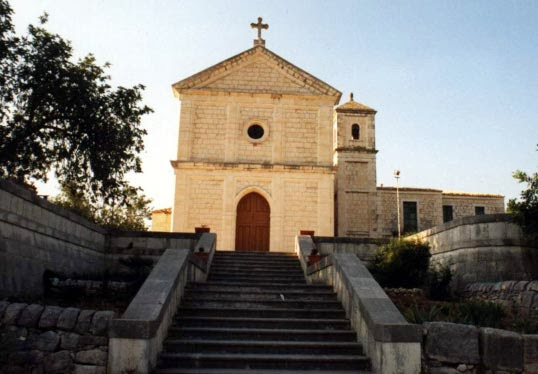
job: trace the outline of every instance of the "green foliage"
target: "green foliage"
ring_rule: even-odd
[[[433,305],[429,307],[422,307],[417,304],[413,304],[409,307],[404,309],[402,313],[406,319],[410,323],[418,324],[422,324],[425,322],[436,321],[442,319],[443,308],[437,305]]]
[[[518,170],[513,174],[514,178],[518,180],[519,183],[525,183],[528,187],[521,192],[519,201],[515,199],[508,200],[507,211],[513,218],[514,222],[520,225],[525,234],[532,238],[537,239],[538,237],[538,172],[531,175]]]
[[[397,287],[410,288],[423,286],[427,278],[430,257],[429,244],[418,241],[414,242],[413,241],[394,239],[388,244],[378,249],[373,264],[372,272],[380,284],[385,287]]]
[[[78,189],[72,188],[68,185],[63,185],[61,194],[50,200],[54,203],[67,209],[71,210],[93,222],[107,228],[138,231],[146,231],[147,227],[144,220],[149,219],[151,215],[150,200],[144,195],[140,193],[138,189],[128,186],[123,189],[121,199],[116,199],[111,203],[105,204],[101,201],[96,203],[90,201],[86,194]]]
[[[471,300],[456,304],[451,313],[453,322],[478,326],[483,327],[493,327],[497,328],[501,327],[503,318],[506,318],[506,313],[500,305],[494,303],[477,300]]]
[[[67,185],[78,196],[83,195],[93,205],[109,205],[113,207],[130,198],[133,190],[125,180],[126,172],[141,172],[141,161],[138,155],[143,149],[143,136],[147,133],[141,126],[141,117],[153,111],[141,103],[143,86],[112,88],[106,70],[109,64],[98,65],[94,56],[88,55],[74,62],[71,43],[44,28],[48,16],[41,17],[39,26],[29,25],[27,35],[16,36],[11,20],[12,10],[6,0],[0,0],[0,176],[13,178],[28,183],[33,180],[46,180],[49,172],[53,170],[61,185]],[[114,216],[111,211],[102,216]]]
[[[436,264],[430,264],[430,267],[428,273],[426,288],[427,292],[427,296],[432,300],[449,300],[451,296],[450,293],[450,283],[453,276],[450,267]]]
[[[494,303],[476,300],[462,302],[438,304],[422,304],[414,303],[408,306],[401,307],[402,313],[406,318],[408,322],[420,324],[432,321],[444,321],[478,326],[483,327],[491,327],[498,328],[503,327],[503,321],[507,315],[501,306]]]

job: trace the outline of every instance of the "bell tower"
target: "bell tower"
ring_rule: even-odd
[[[377,204],[376,171],[375,124],[375,110],[355,101],[351,92],[349,101],[335,109],[333,125],[334,137],[334,164],[337,170],[335,215],[336,219],[336,235],[354,237],[377,237]]]

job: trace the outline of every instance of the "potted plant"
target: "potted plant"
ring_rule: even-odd
[[[200,259],[206,262],[208,261],[209,253],[205,251],[204,247],[199,247],[197,252],[195,252],[195,255]]]
[[[311,250],[310,254],[308,257],[308,265],[311,265],[320,261],[321,259],[321,255],[316,247],[313,247]]]

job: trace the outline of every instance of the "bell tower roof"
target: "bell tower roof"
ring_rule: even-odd
[[[351,113],[377,113],[377,111],[372,108],[369,107],[360,103],[354,101],[353,94],[354,93],[350,93],[350,100],[347,102],[341,105],[336,108],[336,112]]]

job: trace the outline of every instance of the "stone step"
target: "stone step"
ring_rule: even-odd
[[[223,259],[214,257],[213,260],[212,265],[231,266],[265,266],[276,267],[283,266],[281,267],[290,266],[300,266],[300,262],[298,260],[290,259],[285,259],[272,261],[268,260],[244,259]]]
[[[250,292],[254,292],[258,291],[262,292],[266,291],[271,292],[288,292],[292,291],[297,292],[333,292],[332,286],[297,283],[288,283],[284,285],[276,283],[259,283],[252,285],[235,282],[213,282],[209,281],[204,283],[191,283],[187,286],[187,290],[200,290],[221,291],[225,292],[227,291]]]
[[[167,367],[174,366],[198,368],[257,369],[282,369],[321,370],[325,369],[334,370],[350,369],[363,370],[370,368],[369,360],[365,357],[360,355],[316,355],[268,354],[251,354],[207,353],[163,353],[160,357],[161,367]]]
[[[232,254],[233,253],[227,254],[216,252],[213,259],[220,261],[256,261],[268,263],[275,262],[283,261],[294,262],[298,261],[298,257],[295,255],[262,255]]]
[[[353,330],[329,330],[307,329],[264,329],[242,328],[182,327],[172,326],[169,330],[168,338],[196,339],[197,340],[238,340],[293,341],[311,341],[356,342],[357,336]]]
[[[286,291],[278,292],[264,290],[262,291],[244,291],[230,290],[224,291],[200,290],[194,290],[188,289],[185,293],[185,298],[193,299],[197,298],[219,300],[253,300],[292,301],[337,301],[335,292],[317,292],[313,291],[307,292]]]
[[[345,318],[345,312],[341,307],[336,309],[293,309],[259,308],[241,308],[219,307],[206,307],[202,308],[198,307],[193,308],[182,306],[179,310],[178,317],[188,316],[211,317],[219,317],[224,316],[229,317],[268,318],[298,318],[331,319],[340,319]]]
[[[363,353],[361,345],[355,342],[322,342],[300,341],[288,342],[290,341],[269,341],[247,340],[203,340],[203,341],[191,339],[166,339],[164,346],[165,352],[186,353],[246,353],[250,354],[255,353],[286,354],[319,354],[360,355]]]
[[[205,327],[257,328],[294,329],[310,329],[314,328],[322,330],[343,330],[350,329],[350,322],[346,319],[328,319],[300,318],[256,318],[234,317],[203,317],[195,316],[191,317],[183,316],[176,319],[176,326]]]
[[[228,308],[256,308],[279,309],[303,309],[307,310],[312,309],[336,309],[341,308],[340,302],[336,300],[321,301],[297,300],[261,300],[256,298],[239,300],[218,299],[203,299],[205,298],[195,296],[194,298],[184,297],[181,303],[182,306],[193,308],[205,308],[212,307],[217,308],[221,307]]]
[[[306,284],[306,281],[304,277],[292,276],[287,277],[283,276],[273,277],[264,277],[232,275],[213,275],[210,271],[209,275],[208,280],[212,282],[234,282],[251,284],[254,283],[277,283],[281,284],[298,283]]]
[[[281,257],[288,258],[297,258],[297,254],[294,252],[278,252],[270,251],[272,252],[240,251],[216,251],[214,256],[225,257],[252,257],[273,258],[277,258]]]
[[[156,374],[313,374],[312,370],[294,370],[278,369],[274,370],[270,369],[227,369],[219,368],[215,369],[205,368],[169,368],[165,369],[157,369]],[[321,370],[317,369],[315,373],[340,374],[371,374],[371,371],[343,370],[334,370],[330,369],[326,370]]]
[[[243,271],[252,272],[263,272],[267,271],[272,272],[299,272],[303,274],[303,270],[299,264],[287,265],[277,265],[243,264],[239,265],[235,264],[230,264],[212,263],[211,267],[211,271],[216,272],[245,272]]]
[[[300,269],[294,270],[278,270],[280,269],[272,270],[268,270],[258,271],[254,269],[247,269],[239,270],[235,271],[226,269],[216,269],[210,268],[210,274],[214,276],[243,276],[262,277],[266,278],[275,277],[304,277],[304,273]]]

